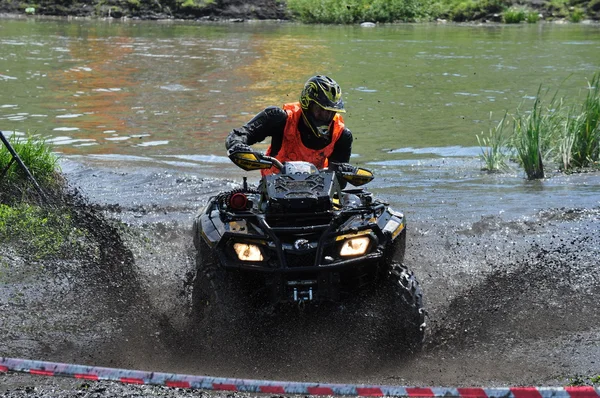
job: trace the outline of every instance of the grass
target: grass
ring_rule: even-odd
[[[565,106],[565,98],[558,98],[556,93],[548,105],[544,105],[540,86],[531,110],[522,112],[521,105],[513,117],[512,131],[508,138],[504,132],[507,115],[494,129],[490,130],[489,137],[476,137],[482,150],[481,157],[485,164],[485,170],[502,171],[505,160],[505,153],[511,150],[515,152],[518,163],[523,167],[528,179],[545,178],[544,164],[553,161],[559,163],[559,168],[565,172],[588,168],[600,168],[600,72],[596,72],[588,83],[588,89],[584,102],[579,106]]]
[[[517,24],[523,22],[532,23],[536,23],[539,21],[540,17],[538,12],[528,9],[524,7],[511,7],[504,11],[502,17],[504,23],[509,24]]]
[[[503,15],[503,19],[504,23],[510,24],[514,24],[524,22],[527,18],[527,14],[524,8],[518,8],[512,7],[505,11]]]
[[[65,211],[59,211],[55,208],[43,208],[30,203],[33,197],[28,194],[32,187],[32,183],[27,175],[13,157],[4,143],[0,141],[0,242],[9,242],[24,249],[25,253],[33,259],[37,259],[51,255],[59,255],[64,252],[67,242],[75,243],[83,233],[78,229],[73,227],[70,215]],[[43,189],[57,193],[62,187],[62,179],[59,173],[58,160],[44,140],[34,136],[20,137],[13,134],[7,139],[11,146]],[[73,248],[72,244],[67,246]]]
[[[31,135],[23,138],[13,134],[7,139],[22,161],[29,169],[38,182],[50,184],[54,182],[56,177],[56,171],[58,171],[58,157],[52,152],[52,148],[48,145],[44,139]],[[5,170],[12,158],[12,156],[6,147],[0,143],[0,173],[4,171],[4,175],[0,183],[7,184],[14,184],[22,181],[27,176],[15,161],[5,172]]]
[[[528,11],[526,17],[526,22],[531,24],[539,22],[540,18],[540,16],[538,12],[532,11]]]
[[[600,384],[600,375],[592,376],[591,377],[580,375],[576,375],[568,378],[569,381],[567,385],[570,386],[575,387],[590,386],[599,386]]]
[[[417,21],[431,18],[431,9],[430,2],[426,0],[287,0],[287,8],[298,21],[305,23],[319,23],[340,24],[359,23],[367,21],[381,23],[403,21]]]
[[[423,21],[442,19],[447,19],[458,22],[493,19],[500,15],[504,23],[513,24],[524,22],[531,23],[537,23],[540,19],[540,12],[524,6],[514,6],[515,2],[508,0],[287,0],[287,8],[295,20],[306,23],[344,24],[357,23],[368,21],[381,23]],[[572,22],[579,22],[587,16],[586,12],[591,14],[595,12],[591,7],[586,8],[576,7],[569,11],[569,0],[548,0],[544,4],[543,14],[547,14],[550,19],[559,18],[567,18]],[[195,0],[185,0],[190,2]]]
[[[23,203],[13,207],[0,203],[0,241],[18,246],[34,260],[50,256],[61,256],[71,252],[85,234],[82,230],[74,227],[71,216],[67,213],[58,212],[54,209],[42,208],[38,206]]]
[[[543,104],[540,96],[541,86],[534,101],[533,108],[530,112],[521,113],[519,110],[514,119],[512,145],[516,152],[517,158],[519,162],[526,172],[528,179],[540,179],[545,177],[544,168],[544,159],[548,149],[546,145],[552,133],[552,128],[547,115],[543,111]]]
[[[584,10],[578,7],[575,8],[575,9],[570,12],[569,19],[571,22],[576,23],[580,22],[585,18],[585,14]]]
[[[565,171],[572,169],[573,165],[573,146],[576,139],[577,131],[581,128],[582,118],[578,115],[574,115],[569,111],[566,116],[565,120],[560,131],[557,154],[560,164],[560,168]]]
[[[585,167],[599,160],[600,142],[600,73],[596,73],[588,84],[588,91],[580,111],[580,120],[575,127],[575,136],[572,155],[573,165],[577,167]]]
[[[32,135],[25,137],[20,137],[14,134],[7,138],[12,147],[38,183],[45,190],[54,191],[60,188],[62,181],[59,173],[58,158],[52,151],[51,146],[47,144],[45,140],[39,137]],[[2,142],[0,142],[0,203],[6,203],[26,199],[27,193],[33,185],[27,175],[17,162],[13,160],[12,155]],[[23,197],[17,198],[16,192],[21,192]]]
[[[490,172],[497,172],[509,169],[507,162],[509,157],[507,148],[508,144],[508,138],[503,130],[507,124],[507,112],[498,124],[489,129],[489,137],[481,137],[477,136],[477,139],[482,151],[481,158],[483,160],[484,164],[483,170],[486,170]]]

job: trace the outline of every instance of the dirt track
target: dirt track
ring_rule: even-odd
[[[600,209],[547,209],[527,218],[484,217],[473,223],[434,222],[416,219],[410,223],[407,260],[421,281],[429,313],[427,344],[420,355],[391,358],[379,349],[382,338],[369,316],[368,305],[352,314],[339,310],[333,313],[304,312],[278,320],[258,313],[251,323],[232,324],[209,342],[203,339],[202,331],[189,326],[186,310],[189,306],[189,274],[194,260],[188,223],[166,218],[166,213],[189,210],[154,207],[123,208],[108,205],[103,212],[107,217],[125,220],[130,226],[122,231],[122,239],[134,258],[129,270],[122,273],[108,272],[119,264],[82,264],[74,260],[50,264],[30,264],[8,247],[3,247],[0,299],[2,313],[0,350],[1,356],[165,372],[274,380],[431,386],[498,386],[517,385],[562,386],[577,378],[586,381],[600,373],[600,314],[597,309],[600,280],[598,269],[600,254]],[[155,387],[97,383],[11,374],[0,377],[0,391],[7,396],[124,396],[199,396],[193,392]],[[218,190],[213,181],[183,181],[195,185],[198,191]]]

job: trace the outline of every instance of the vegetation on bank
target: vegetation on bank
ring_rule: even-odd
[[[121,18],[162,19],[174,18],[185,19],[226,19],[230,18],[249,19],[280,19],[311,23],[344,24],[368,22],[379,23],[446,20],[459,22],[472,21],[488,21],[511,23],[535,23],[541,20],[567,20],[573,22],[579,22],[585,19],[600,20],[600,0],[404,0],[253,0],[249,1],[237,0],[92,0],[88,1],[68,0],[0,0],[0,12],[12,12],[28,14]]]
[[[35,260],[48,257],[67,257],[79,248],[81,240],[87,235],[85,231],[76,227],[69,212],[27,203],[22,203],[14,206],[0,204],[0,242],[9,242],[21,252],[26,254],[30,259]]]
[[[582,104],[567,104],[566,99],[555,94],[550,100],[544,101],[548,92],[543,92],[541,86],[536,96],[532,108],[526,111],[520,108],[512,115],[507,112],[498,124],[492,127],[487,136],[476,136],[482,151],[481,156],[485,170],[497,172],[508,169],[508,161],[512,159],[522,166],[529,179],[545,178],[544,165],[556,165],[564,172],[572,172],[587,169],[600,169],[600,72],[597,72],[588,83],[588,89]]]
[[[13,158],[7,147],[0,142],[0,242],[9,242],[32,259],[38,259],[49,256],[62,256],[72,251],[79,243],[85,232],[75,226],[69,209],[58,206],[48,206],[35,188],[33,182],[26,173]],[[25,138],[14,135],[7,140],[19,156],[48,198],[55,198],[60,195],[64,187],[64,182],[59,172],[58,159],[46,142],[38,137],[30,136]]]
[[[366,21],[374,22],[423,21],[429,21],[442,19],[458,22],[485,20],[508,23],[535,23],[542,19],[547,20],[565,19],[574,22],[579,22],[585,18],[596,19],[600,18],[600,0],[585,1],[577,0],[548,0],[544,2],[522,2],[510,0],[287,0],[287,7],[295,18],[306,23],[360,23]]]
[[[15,151],[37,181],[46,187],[52,189],[56,189],[60,184],[58,163],[58,159],[52,151],[50,146],[41,138],[31,135],[25,138],[13,135],[7,139]],[[11,198],[16,196],[14,191],[19,190],[26,194],[31,182],[27,180],[27,176],[24,170],[13,159],[12,155],[4,145],[0,142],[0,186],[2,189],[0,195],[0,202],[3,202]]]
[[[7,141],[25,165],[37,184],[37,188],[29,175],[17,162],[13,161],[13,156],[3,142],[0,142],[0,255],[5,254],[2,250],[5,246],[27,260],[33,261],[47,259],[79,259],[86,264],[94,263],[114,267],[133,264],[133,255],[125,245],[118,229],[121,225],[105,218],[98,207],[89,203],[85,197],[80,194],[78,190],[68,186],[59,169],[58,160],[50,145],[39,136],[19,137],[13,134]],[[118,275],[122,276],[131,271],[131,267],[119,268]],[[4,260],[0,256],[0,265]]]

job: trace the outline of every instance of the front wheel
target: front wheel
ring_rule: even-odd
[[[241,294],[239,279],[236,275],[229,275],[221,264],[216,254],[201,237],[198,242],[196,261],[196,275],[193,283],[192,294],[192,314],[196,322],[204,322],[214,327],[227,324],[243,317],[243,304],[244,300]]]
[[[390,266],[387,279],[385,282],[383,291],[384,297],[384,304],[387,314],[392,339],[391,344],[396,347],[400,346],[408,348],[412,352],[419,351],[422,347],[424,339],[426,323],[425,320],[426,312],[423,306],[423,294],[418,281],[412,272],[406,266],[401,263],[393,262]]]
[[[193,283],[192,298],[192,308],[194,315],[197,319],[204,319],[210,316],[222,303],[224,299],[226,291],[225,272],[220,265],[216,255],[204,240],[200,237],[196,243],[197,252],[196,257],[196,275]]]

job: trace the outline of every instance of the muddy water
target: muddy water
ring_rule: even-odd
[[[598,27],[581,25],[489,26],[404,25],[365,30],[357,27],[307,27],[284,24],[205,25],[170,23],[59,21],[29,20],[0,20],[0,79],[5,88],[0,99],[0,128],[5,131],[36,132],[49,137],[62,155],[61,165],[71,184],[78,187],[108,215],[129,225],[122,238],[134,255],[135,282],[103,284],[69,270],[47,280],[11,280],[3,286],[4,325],[12,325],[1,346],[3,355],[160,371],[271,379],[425,385],[563,384],[572,376],[599,374],[597,297],[600,292],[597,268],[600,251],[600,174],[554,175],[542,181],[527,181],[516,165],[509,173],[493,175],[480,171],[475,135],[488,128],[488,119],[531,99],[542,82],[576,97],[599,63]],[[193,267],[190,230],[193,214],[213,194],[239,185],[244,174],[254,183],[259,175],[237,171],[223,154],[224,135],[264,106],[284,102],[315,71],[330,73],[344,84],[349,112],[347,120],[356,137],[354,162],[374,169],[377,177],[368,188],[408,216],[409,236],[406,260],[422,282],[429,314],[429,341],[421,355],[390,358],[380,347],[380,331],[368,302],[357,312],[313,313],[277,320],[257,313],[254,322],[234,324],[210,342],[188,324],[189,272]]]

